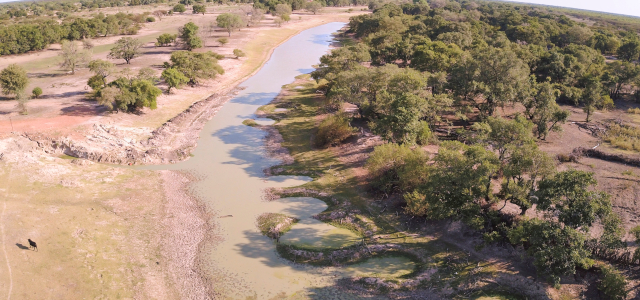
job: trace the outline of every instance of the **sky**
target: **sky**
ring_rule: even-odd
[[[640,17],[640,0],[507,0],[505,1],[514,2],[540,4],[558,6],[598,11],[621,14],[630,15]],[[0,0],[0,3],[13,1],[15,0]]]
[[[507,0],[505,1],[514,2],[540,4],[558,6],[598,11],[628,15],[640,17],[640,0]]]

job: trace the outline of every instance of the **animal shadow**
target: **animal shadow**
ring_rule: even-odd
[[[21,249],[24,250],[29,250],[31,249],[27,246],[23,245],[20,243],[16,243],[16,246]]]

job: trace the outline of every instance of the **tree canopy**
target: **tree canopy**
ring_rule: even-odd
[[[118,40],[115,45],[110,51],[108,57],[114,59],[124,59],[128,65],[132,59],[141,55],[141,51],[140,50],[142,46],[142,42],[137,39],[128,37],[123,37]]]
[[[224,13],[219,15],[216,19],[217,25],[222,28],[223,28],[228,31],[229,36],[231,36],[231,32],[234,30],[238,29],[238,30],[244,26],[244,22],[240,16],[236,14],[230,13]]]

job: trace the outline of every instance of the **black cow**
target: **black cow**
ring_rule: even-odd
[[[31,248],[32,248],[36,251],[38,251],[37,245],[36,242],[35,242],[30,239],[28,239],[29,244]]]

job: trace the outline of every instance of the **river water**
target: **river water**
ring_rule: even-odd
[[[272,240],[261,235],[255,225],[256,217],[265,212],[279,212],[302,219],[291,231],[283,236],[283,240],[318,246],[333,246],[358,238],[351,231],[333,227],[310,217],[326,209],[326,204],[318,199],[306,197],[288,198],[267,202],[261,200],[262,190],[271,187],[289,187],[304,184],[312,179],[302,176],[264,176],[263,169],[281,163],[266,156],[263,145],[264,131],[241,124],[244,119],[255,118],[254,112],[261,106],[269,103],[278,95],[283,85],[293,82],[296,76],[310,72],[321,56],[328,51],[332,38],[331,34],[343,27],[345,23],[328,23],[302,32],[276,48],[272,56],[259,72],[240,85],[246,88],[223,106],[217,114],[201,131],[198,146],[189,160],[173,165],[144,167],[148,169],[161,169],[184,170],[200,175],[202,179],[194,184],[193,190],[211,209],[217,212],[215,234],[221,237],[221,241],[204,256],[206,272],[209,276],[216,292],[226,299],[244,299],[249,296],[259,299],[282,299],[284,294],[298,298],[327,299],[356,299],[331,287],[337,278],[387,270],[392,274],[412,267],[408,261],[401,259],[373,259],[362,265],[361,270],[356,266],[344,269],[311,267],[293,264],[279,257]]]

